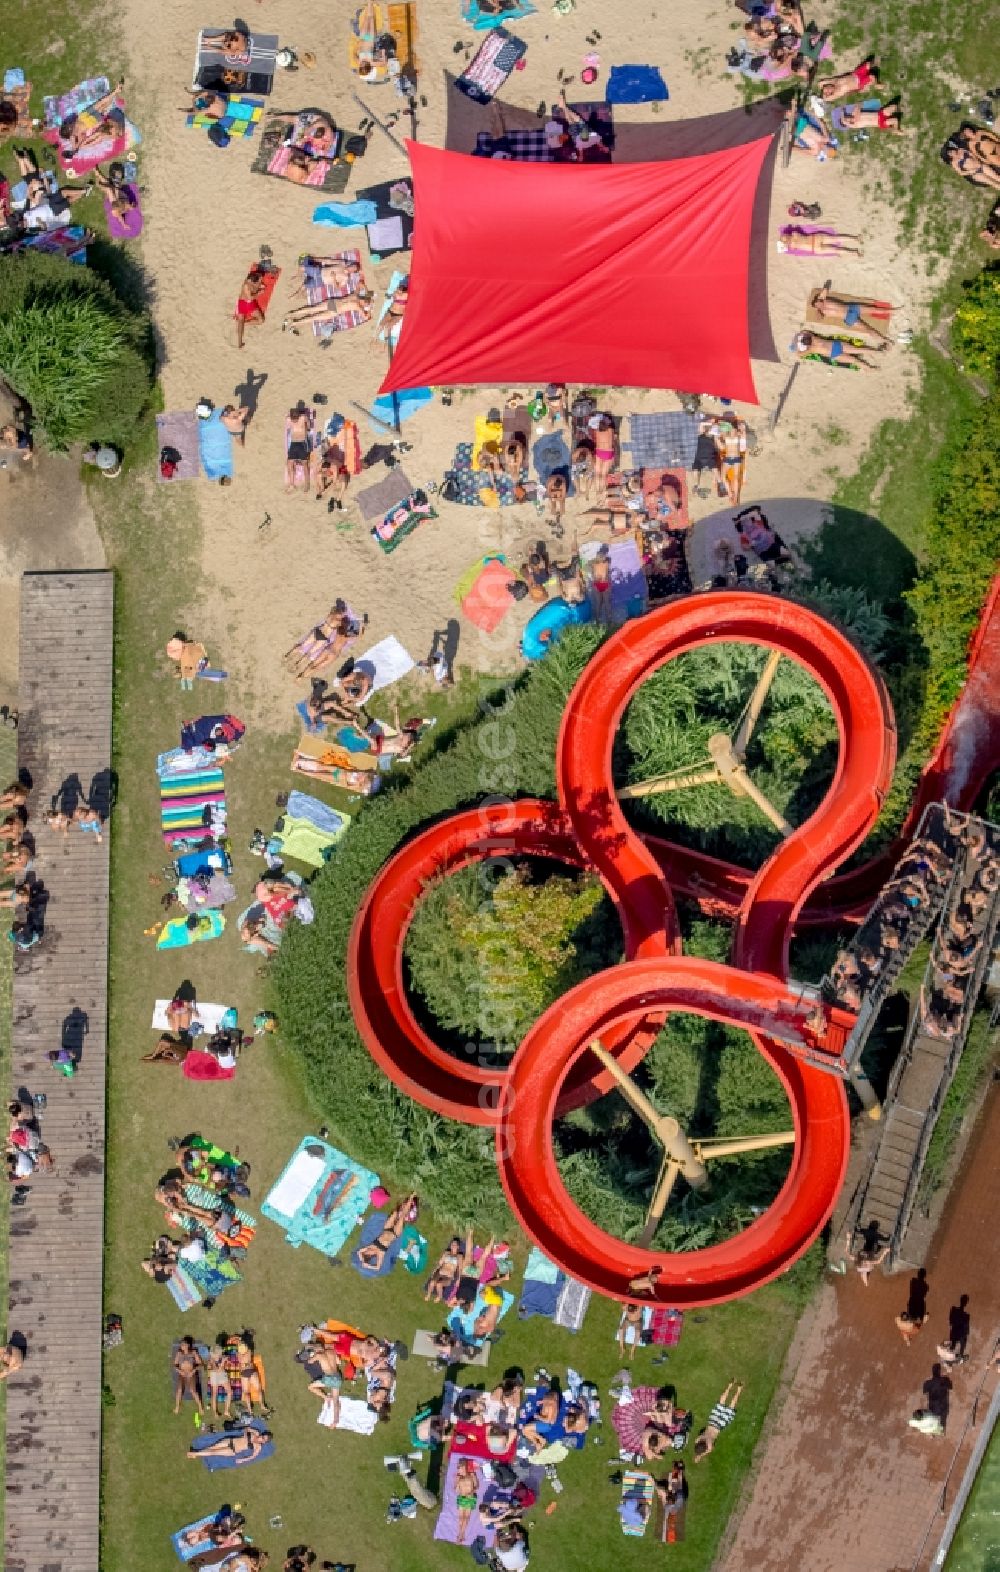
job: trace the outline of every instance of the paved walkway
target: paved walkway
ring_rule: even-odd
[[[74,830],[65,841],[40,822],[53,797],[79,792],[107,812],[110,778],[113,576],[106,572],[25,574],[21,582],[19,766],[32,774],[31,829],[37,842],[36,874],[48,895],[43,943],[14,957],[13,1089],[47,1093],[48,1106],[40,1115],[42,1137],[54,1155],[56,1169],[33,1183],[26,1205],[11,1211],[8,1335],[23,1337],[27,1350],[24,1369],[6,1384],[5,1572],[99,1572],[102,1282],[108,914],[108,841]],[[44,1055],[64,1042],[80,1056],[77,1076],[68,1081],[49,1066]]]
[[[923,1332],[906,1348],[892,1323],[907,1301],[908,1275],[873,1275],[867,1291],[855,1273],[826,1285],[798,1340],[799,1355],[788,1396],[771,1436],[758,1454],[756,1484],[732,1545],[719,1561],[720,1572],[844,1572],[924,1572],[946,1519],[940,1512],[943,1488],[948,1505],[957,1487],[976,1432],[966,1427],[1000,1324],[1000,1277],[996,1224],[1000,1209],[1000,1090],[991,1089],[928,1258],[928,1316]],[[923,1402],[922,1387],[931,1376],[938,1342],[948,1338],[948,1311],[963,1292],[969,1294],[972,1325],[968,1361],[954,1372],[945,1438],[926,1437],[907,1427],[907,1418]],[[981,1420],[997,1378],[988,1374],[977,1414]]]

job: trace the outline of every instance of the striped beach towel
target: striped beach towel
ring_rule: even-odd
[[[165,842],[171,846],[180,841],[200,838],[210,834],[216,837],[224,826],[226,803],[223,771],[217,767],[200,771],[175,774],[160,780],[161,829]]]

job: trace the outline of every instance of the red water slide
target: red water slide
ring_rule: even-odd
[[[896,745],[890,705],[882,681],[842,633],[802,606],[757,594],[721,592],[679,601],[625,626],[595,654],[570,696],[557,745],[559,806],[529,800],[456,815],[409,842],[375,878],[356,920],[349,955],[349,992],[358,1028],[377,1062],[399,1087],[425,1105],[466,1122],[495,1126],[499,1167],[510,1202],[528,1233],[568,1272],[605,1294],[627,1298],[629,1279],[655,1263],[663,1270],[656,1297],[667,1304],[710,1303],[744,1293],[782,1271],[810,1244],[830,1214],[842,1181],[849,1136],[846,1097],[838,1079],[810,1068],[783,1045],[805,1040],[804,1006],[783,986],[790,932],[809,893],[860,844],[873,824],[892,775]],[[733,968],[681,958],[673,895],[656,855],[626,821],[612,787],[612,744],[622,713],[638,686],[663,663],[691,649],[722,641],[754,642],[774,648],[803,665],[825,689],[839,727],[840,749],[834,778],[819,808],[747,882],[737,916]],[[746,1233],[708,1251],[658,1256],[604,1234],[573,1205],[559,1177],[551,1142],[551,1123],[563,1111],[607,1089],[586,1047],[597,1035],[628,1068],[642,1056],[654,1023],[672,1010],[691,1010],[747,1028],[787,1089],[797,1134],[789,1174],[775,1204]],[[621,915],[627,963],[588,979],[546,1012],[520,1045],[509,1071],[460,1061],[438,1048],[420,1028],[406,1000],[401,953],[414,908],[428,880],[474,861],[489,862],[514,854],[546,855],[597,871]]]

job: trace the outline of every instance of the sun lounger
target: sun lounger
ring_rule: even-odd
[[[485,104],[490,102],[507,80],[519,61],[527,51],[527,45],[501,25],[490,31],[474,57],[454,84],[457,89],[476,103]]]
[[[194,87],[229,93],[233,92],[266,95],[272,90],[279,36],[250,32],[249,49],[246,53],[227,54],[219,43],[207,42],[213,37],[219,37],[227,28],[221,26],[203,29],[198,35],[193,80]]]

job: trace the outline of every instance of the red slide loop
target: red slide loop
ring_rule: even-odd
[[[510,1202],[525,1229],[565,1270],[604,1294],[626,1298],[628,1279],[657,1261],[663,1270],[656,1297],[665,1304],[708,1303],[748,1291],[786,1268],[813,1240],[831,1212],[843,1175],[848,1139],[847,1103],[838,1081],[790,1056],[779,1039],[801,1040],[801,1014],[790,1020],[793,996],[783,987],[791,929],[809,893],[851,854],[873,825],[895,764],[895,734],[889,700],[881,680],[849,639],[819,616],[794,602],[752,593],[715,592],[675,602],[624,626],[595,653],[569,698],[557,745],[559,808],[532,800],[463,813],[436,825],[403,847],[375,879],[356,919],[348,958],[351,1005],[366,1046],[396,1085],[427,1106],[468,1122],[496,1126],[500,1169]],[[841,744],[834,778],[820,805],[750,880],[737,918],[733,968],[681,958],[674,902],[658,858],[627,822],[613,791],[612,743],[624,709],[640,685],[665,661],[714,641],[763,644],[798,662],[822,685],[835,715]],[[745,1027],[787,1087],[797,1138],[788,1178],[773,1208],[746,1233],[710,1251],[665,1257],[611,1240],[573,1208],[558,1175],[550,1139],[553,1119],[608,1087],[585,1048],[598,1035],[628,1069],[646,1051],[655,1021],[680,1008]],[[520,1045],[509,1072],[458,1063],[421,1030],[404,995],[401,946],[427,880],[475,861],[513,854],[549,856],[597,872],[618,905],[629,963],[588,979],[542,1016]]]

